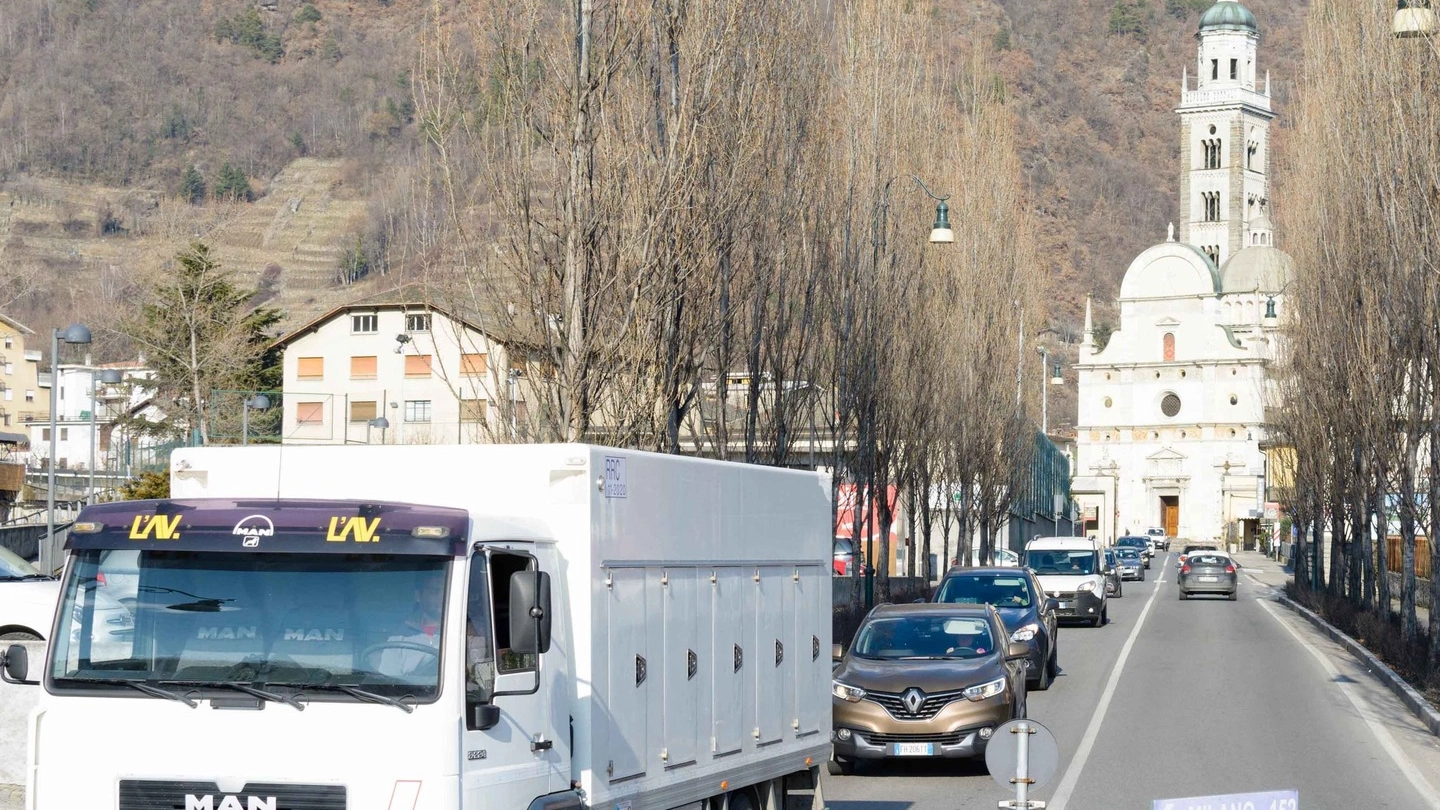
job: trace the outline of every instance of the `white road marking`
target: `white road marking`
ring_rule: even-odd
[[[1164,582],[1163,574],[1155,582],[1156,586],[1138,618],[1117,658],[1105,687],[1082,739],[1053,796],[1047,805],[1052,810],[1065,810],[1066,805],[1074,791],[1081,773],[1095,742],[1126,662],[1145,620],[1161,590],[1158,586]]]
[[[1407,779],[1432,810],[1440,810],[1440,792],[1435,789],[1398,746],[1391,735],[1375,717],[1376,713],[1364,698],[1356,693],[1353,685],[1345,682],[1339,671],[1321,651],[1304,639],[1268,605],[1264,598],[1257,601],[1264,610],[1319,662],[1329,678],[1344,695],[1367,725],[1377,740],[1399,770]]]

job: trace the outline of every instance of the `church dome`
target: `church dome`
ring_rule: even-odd
[[[1199,26],[1200,33],[1215,30],[1240,30],[1258,34],[1258,25],[1252,12],[1241,3],[1234,0],[1220,0],[1203,13],[1200,19]]]
[[[1243,249],[1228,259],[1221,270],[1223,293],[1280,293],[1293,277],[1293,261],[1288,254],[1272,246],[1252,246]]]

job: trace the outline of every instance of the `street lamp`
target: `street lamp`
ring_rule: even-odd
[[[87,504],[95,502],[95,460],[98,441],[97,432],[97,419],[98,401],[96,393],[97,376],[94,369],[91,369],[90,382],[91,405],[90,410],[90,437],[89,474],[87,494]],[[112,369],[104,369],[99,372],[98,381],[108,385],[118,384],[122,380],[122,376],[118,370]]]
[[[1432,0],[1398,0],[1397,9],[1392,21],[1392,34],[1398,38],[1408,38],[1431,35],[1437,28],[1437,20],[1432,5]]]
[[[1043,347],[1037,346],[1037,351],[1042,357],[1041,381],[1042,391],[1042,434],[1048,435],[1048,385],[1063,385],[1064,381],[1061,371],[1061,365],[1058,361],[1051,367],[1048,358],[1048,350]],[[1050,368],[1052,372],[1047,385],[1045,373]]]
[[[265,410],[269,408],[271,404],[269,398],[264,394],[258,393],[245,399],[242,404],[242,445],[248,445],[248,414],[250,410]]]
[[[378,416],[367,421],[367,426],[366,443],[369,444],[371,439],[371,428],[378,428],[382,430],[382,444],[385,444],[385,432],[390,425],[389,420],[383,416]]]
[[[76,345],[89,345],[93,339],[90,330],[84,324],[72,324],[62,331],[58,328],[52,329],[51,360],[51,381],[49,423],[49,451],[47,485],[47,527],[46,542],[41,548],[41,566],[44,573],[52,573],[55,568],[55,507],[57,436],[57,414],[59,378],[58,373],[58,357],[61,342]]]

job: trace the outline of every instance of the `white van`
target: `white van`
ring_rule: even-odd
[[[1040,537],[1026,544],[1026,565],[1036,573],[1047,595],[1057,601],[1057,617],[1084,620],[1096,627],[1102,626],[1108,618],[1100,544],[1097,540],[1080,537]]]

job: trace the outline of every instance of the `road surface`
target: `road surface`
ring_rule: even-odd
[[[1098,629],[1066,625],[1059,634],[1062,674],[1049,691],[1029,695],[1029,715],[1051,729],[1060,745],[1061,763],[1051,783],[1030,793],[1053,810],[1150,810],[1157,799],[1298,789],[1300,810],[1440,810],[1440,739],[1433,735],[1355,660],[1270,596],[1283,577],[1274,562],[1244,554],[1239,602],[1213,598],[1176,599],[1174,553],[1157,555],[1145,582],[1125,582],[1123,598],[1110,600],[1108,625]],[[1014,794],[999,787],[980,762],[911,762],[862,765],[853,777],[826,777],[825,790],[830,810],[948,810],[992,807]]]

